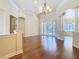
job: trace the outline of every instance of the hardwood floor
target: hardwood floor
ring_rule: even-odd
[[[69,38],[64,39],[63,41],[59,40],[54,37],[50,36],[37,36],[33,37],[29,37],[24,39],[23,41],[23,45],[24,53],[13,57],[8,59],[79,59],[79,49],[77,49],[74,47],[72,47],[72,44],[73,40]]]

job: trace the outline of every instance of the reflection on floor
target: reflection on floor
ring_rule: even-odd
[[[24,53],[13,57],[9,59],[79,59],[78,54],[79,56],[79,50],[75,48],[72,47],[73,39],[72,37],[64,37],[64,41],[63,39],[62,41],[55,38],[56,37],[48,36],[37,36],[35,37],[25,38],[23,42],[23,45]]]

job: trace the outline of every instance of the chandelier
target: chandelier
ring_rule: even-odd
[[[52,12],[52,8],[48,5],[47,6],[46,0],[44,0],[44,2],[43,6],[41,6],[39,10],[40,12],[41,13],[46,14]]]

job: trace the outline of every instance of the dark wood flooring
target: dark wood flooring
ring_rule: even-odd
[[[63,40],[59,40],[54,37],[50,36],[37,36],[33,37],[28,37],[23,40],[23,45],[24,53],[22,54],[20,54],[11,58],[8,59],[79,59],[79,49],[76,49],[76,48],[72,46],[73,42],[73,39],[67,38],[62,41]]]

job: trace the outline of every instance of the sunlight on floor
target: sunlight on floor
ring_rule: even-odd
[[[66,37],[64,37],[64,42],[65,54],[67,58],[68,59],[72,59],[73,57],[73,47],[72,49],[73,41],[73,37],[64,36]],[[71,54],[72,54],[72,55],[71,56]]]
[[[43,49],[49,52],[54,51],[56,51],[57,47],[56,46],[56,41],[55,37],[49,36],[42,36],[42,46],[45,48]]]

